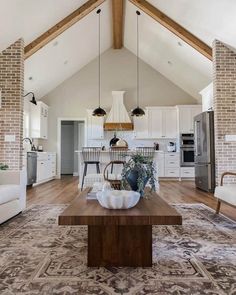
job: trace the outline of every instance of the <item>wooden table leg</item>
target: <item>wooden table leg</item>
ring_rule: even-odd
[[[142,267],[152,267],[152,225],[130,226],[121,226],[109,225],[107,226],[88,226],[88,267],[109,266],[119,266]]]

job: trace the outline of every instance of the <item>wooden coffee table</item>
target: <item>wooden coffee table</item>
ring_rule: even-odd
[[[59,217],[59,225],[88,225],[88,258],[87,262],[89,267],[108,266],[152,267],[152,225],[182,225],[182,217],[178,212],[155,193],[149,193],[148,198],[141,198],[138,204],[133,208],[126,210],[111,210],[101,207],[97,200],[86,200],[88,189],[86,189],[77,197]]]

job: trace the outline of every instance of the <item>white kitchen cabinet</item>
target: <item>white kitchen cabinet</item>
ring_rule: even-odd
[[[199,93],[202,97],[202,110],[203,112],[208,111],[213,109],[213,83],[210,84],[201,91]]]
[[[39,183],[43,181],[43,180],[48,178],[48,164],[47,153],[37,153],[37,175],[36,182]]]
[[[178,124],[179,133],[193,133],[194,131],[194,117],[202,112],[202,106],[200,105],[179,105],[181,106],[177,106]]]
[[[165,167],[171,168],[173,167],[177,168],[180,167],[180,160],[179,153],[165,153]]]
[[[158,152],[156,152],[156,156],[157,172],[158,177],[162,177],[166,176],[163,174],[165,174],[165,170],[164,165],[165,167],[164,158],[164,153]]]
[[[56,175],[56,153],[40,152],[38,152],[37,155],[37,176],[36,183],[42,183],[54,178]]]
[[[145,115],[140,117],[135,117],[133,118],[134,128],[134,138],[137,139],[145,139],[149,137],[148,130],[148,111],[145,110]]]
[[[56,176],[56,154],[54,153],[48,153],[48,163],[47,168],[48,166],[48,172],[47,174],[48,178],[51,178]]]
[[[152,139],[159,138],[176,138],[177,136],[177,111],[175,107],[151,107],[149,108],[148,109],[148,130],[149,138],[154,138]]]
[[[181,171],[180,169],[181,174],[181,178],[194,178],[195,176],[195,168],[193,167],[181,167]]]
[[[177,138],[177,111],[175,107],[171,107],[169,108],[163,109],[163,131],[162,138],[163,136],[166,138]]]
[[[159,108],[149,108],[148,111],[148,130],[149,138],[161,138],[163,134],[163,110]]]
[[[170,177],[178,178],[180,175],[180,157],[179,153],[165,153],[165,174],[164,176],[169,178]]]
[[[37,105],[31,104],[30,122],[31,128],[31,137],[34,138],[47,139],[48,137],[48,106],[42,102],[37,102]]]
[[[102,117],[92,116],[92,114],[93,110],[87,110],[88,116],[88,139],[103,139],[104,137],[104,117]]]

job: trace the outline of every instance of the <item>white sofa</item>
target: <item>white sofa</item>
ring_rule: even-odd
[[[225,184],[224,186],[224,177],[227,176],[236,176],[236,173],[234,172],[226,172],[222,174],[221,179],[220,186],[217,186],[215,190],[214,196],[218,199],[216,213],[218,214],[220,210],[221,204],[221,202],[223,202],[235,207],[236,207],[236,184]]]
[[[0,171],[0,224],[13,217],[24,210],[26,207],[26,171]]]

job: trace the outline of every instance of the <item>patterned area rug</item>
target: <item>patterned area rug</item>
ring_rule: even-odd
[[[43,294],[47,295],[56,294],[97,294],[101,295],[114,294],[128,295],[161,294],[236,294],[236,223],[221,215],[217,216],[207,207],[203,205],[182,205],[174,205],[183,216],[183,226],[155,226],[153,232],[153,257],[154,263],[152,268],[90,268],[86,267],[87,239],[87,229],[83,226],[66,227],[57,225],[57,217],[67,205],[40,205],[32,207],[22,214],[0,227],[0,295],[21,294]]]

